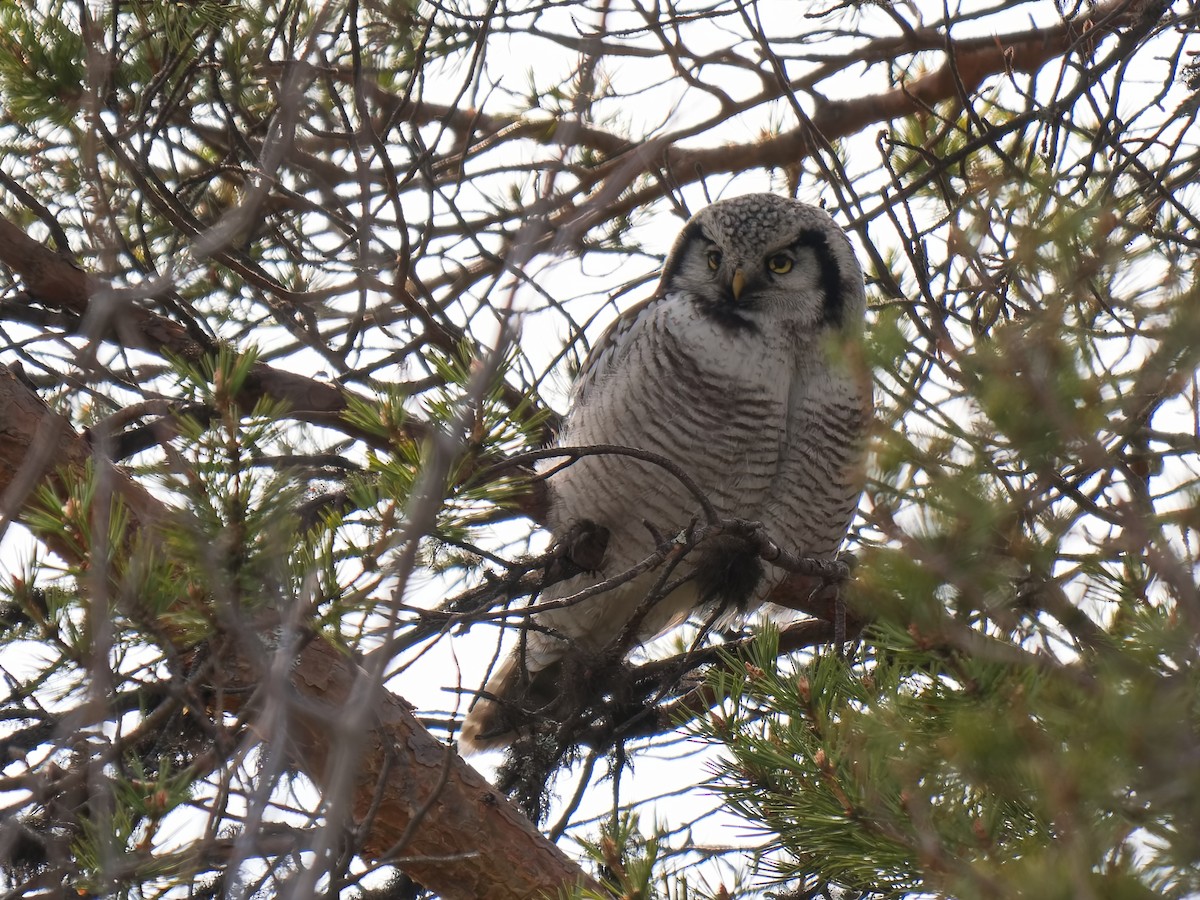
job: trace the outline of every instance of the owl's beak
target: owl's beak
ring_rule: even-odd
[[[744,272],[741,268],[737,268],[732,276],[731,285],[731,289],[733,296],[735,302],[739,300],[746,283],[746,277]]]

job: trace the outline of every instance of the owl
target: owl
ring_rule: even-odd
[[[558,443],[562,448],[612,445],[650,452],[677,464],[722,517],[760,522],[775,543],[801,556],[831,558],[844,540],[863,487],[865,434],[871,413],[871,386],[853,349],[862,330],[866,307],[863,275],[848,238],[824,211],[774,194],[753,194],[715,202],[687,221],[668,256],[654,295],[618,318],[593,349],[580,374]],[[514,650],[496,669],[463,723],[458,744],[466,753],[511,742],[531,720],[565,714],[558,699],[579,671],[579,660],[596,659],[657,636],[697,611],[748,611],[759,605],[787,573],[767,570],[744,540],[728,537],[702,542],[666,573],[661,566],[634,572],[661,544],[703,516],[695,492],[656,463],[611,452],[552,464],[549,525],[559,537],[582,525],[608,533],[599,567],[552,586],[542,597]]]

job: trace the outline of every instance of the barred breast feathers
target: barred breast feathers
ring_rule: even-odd
[[[654,295],[619,316],[592,349],[580,372],[559,446],[607,444],[659,453],[687,472],[722,517],[761,521],[775,540],[795,554],[827,556],[837,552],[862,493],[864,440],[871,402],[869,383],[833,346],[836,338],[854,341],[867,309],[862,272],[848,239],[826,212],[786,198],[759,193],[717,202],[690,219],[673,244]],[[579,712],[567,706],[578,693],[561,682],[564,661],[609,651],[633,618],[646,612],[647,593],[663,574],[653,569],[622,585],[566,607],[538,612],[516,648],[491,679],[463,725],[459,744],[467,752],[508,742],[531,722],[560,723]],[[631,569],[654,552],[656,539],[671,536],[700,514],[700,503],[683,484],[661,467],[618,454],[583,456],[567,466],[550,460],[550,526],[556,534],[585,519],[608,530],[609,540],[600,568],[548,588],[541,600],[560,601]],[[762,578],[761,563],[727,541],[698,546],[671,576],[695,576],[645,613],[635,638],[646,641],[710,602],[734,600],[743,610],[759,603],[782,573]]]

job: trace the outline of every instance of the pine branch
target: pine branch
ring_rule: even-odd
[[[393,861],[417,881],[447,898],[525,898],[591,880],[458,756],[428,734],[401,699],[363,681],[365,673],[343,652],[319,636],[305,642],[291,668],[287,679],[294,696],[287,710],[294,728],[284,738],[289,754],[319,786],[335,776],[338,765],[355,764],[354,793],[350,805],[353,823],[365,830],[363,845],[370,858]],[[7,511],[18,513],[35,485],[43,479],[64,485],[81,476],[90,451],[83,438],[4,367],[0,367],[0,489]],[[266,677],[257,639],[229,643],[219,665],[226,697],[253,696]],[[137,516],[143,534],[173,515],[120,470],[112,468],[110,478]],[[361,700],[364,690],[373,699],[367,725],[362,733],[343,733],[337,726],[344,710]],[[73,558],[76,550],[60,543],[54,549]],[[181,608],[193,601],[187,596],[179,597]]]

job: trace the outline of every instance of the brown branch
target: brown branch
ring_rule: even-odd
[[[963,89],[972,93],[988,78],[1001,72],[1034,74],[1052,60],[1072,50],[1085,34],[1089,46],[1119,28],[1140,24],[1143,4],[1120,0],[1111,0],[1092,9],[1089,13],[1054,26],[995,36],[952,42],[953,54],[936,70],[890,91],[847,101],[826,101],[819,106],[813,117],[813,126],[828,138],[841,137],[875,123],[924,112],[943,101],[960,97]]]
[[[757,168],[793,167],[827,143],[856,134],[870,125],[924,112],[939,103],[960,97],[961,89],[974,90],[989,77],[1005,72],[1035,73],[1085,40],[1089,48],[1122,28],[1144,31],[1167,12],[1167,3],[1144,4],[1121,0],[1109,0],[1084,15],[1051,27],[955,42],[955,53],[939,69],[890,91],[849,100],[830,101],[819,98],[811,123],[755,143],[680,150],[676,142],[694,133],[707,131],[716,123],[706,122],[689,129],[642,142],[587,171],[576,171],[580,184],[564,197],[536,237],[523,228],[518,234],[526,255],[577,248],[587,231],[662,196],[664,185],[679,186],[694,183],[708,176]],[[465,290],[467,284],[495,274],[503,267],[504,252],[493,259],[485,259],[461,273],[427,282],[429,288],[442,288],[452,283],[456,291]],[[777,98],[781,90],[773,89],[740,104],[735,112]],[[659,174],[656,184],[636,187],[647,171]],[[585,191],[591,192],[578,201],[569,199]]]
[[[380,690],[365,729],[355,734],[342,733],[336,726],[366,674],[344,652],[317,636],[302,647],[289,671],[289,688],[294,692],[289,707],[288,749],[299,766],[321,787],[333,780],[332,761],[345,759],[348,745],[359,762],[351,807],[363,834],[363,850],[372,859],[392,860],[412,878],[449,900],[484,897],[516,900],[556,892],[574,883],[591,883],[587,875],[459,757],[428,734],[401,699]],[[31,487],[42,480],[63,493],[79,478],[91,452],[86,441],[4,366],[0,366],[0,493],[8,508],[27,507]],[[264,678],[264,664],[244,642],[228,649],[220,664],[227,696],[251,695]],[[110,467],[111,480],[142,533],[173,514],[120,470]],[[78,555],[69,547],[52,547],[67,558]],[[192,602],[181,593],[180,603]]]
[[[81,314],[94,288],[93,280],[67,256],[51,250],[26,235],[22,230],[5,219],[0,218],[0,260],[23,278],[29,291],[48,306],[58,309],[68,309]]]
[[[48,478],[65,488],[58,473],[64,471],[81,472],[92,454],[88,442],[75,432],[66,418],[54,412],[8,367],[0,365],[0,523],[6,524],[17,517],[38,485]],[[147,524],[159,521],[164,512],[162,505],[136,482],[123,476],[114,480],[117,491],[135,516]]]
[[[577,248],[589,230],[662,196],[666,186],[690,185],[708,176],[757,168],[793,167],[828,143],[857,133],[871,125],[919,113],[978,88],[987,78],[1003,73],[1033,73],[1078,46],[1093,48],[1105,37],[1127,29],[1144,29],[1166,13],[1168,4],[1112,0],[1056,25],[993,36],[953,40],[945,61],[938,69],[891,90],[849,100],[829,101],[814,92],[816,108],[811,119],[792,130],[754,143],[679,149],[680,141],[709,131],[729,117],[778,99],[785,90],[810,90],[815,79],[831,78],[852,62],[879,62],[920,51],[946,50],[951,39],[933,29],[872,42],[849,56],[819,67],[819,74],[764,90],[689,128],[637,142],[583,123],[534,119],[513,114],[495,114],[398,97],[366,79],[362,86],[379,107],[378,122],[402,120],[418,125],[439,123],[462,138],[458,154],[445,169],[453,178],[464,157],[516,139],[554,146],[569,137],[571,146],[590,148],[604,159],[599,165],[572,170],[577,182],[568,193],[543,203],[544,223],[533,232],[526,228],[512,230],[506,240],[520,243],[524,256]],[[461,270],[425,281],[428,288],[455,295],[502,270],[510,254],[502,252]],[[311,154],[294,160],[300,167],[313,169],[330,185],[347,180],[346,170]],[[503,210],[466,223],[479,232],[513,220],[518,212]],[[342,146],[340,139],[312,137],[325,152]],[[219,149],[226,139],[210,128],[201,134]],[[636,186],[648,171],[659,174],[655,184]],[[348,74],[333,69],[334,77],[347,78]],[[529,209],[521,209],[521,218],[528,218]]]
[[[7,220],[0,217],[0,260],[23,279],[29,298],[50,309],[84,317],[92,307],[95,297],[102,293],[119,302],[119,309],[113,309],[105,323],[105,338],[110,324],[122,346],[172,355],[191,362],[215,352],[215,346],[198,341],[183,326],[126,298],[99,278],[83,271],[69,258],[44,246]],[[247,407],[264,398],[284,404],[292,418],[337,430],[376,447],[386,447],[386,441],[374,434],[354,426],[343,417],[350,393],[344,389],[298,374],[281,370],[260,362],[253,367],[243,391]],[[423,423],[411,420],[404,425],[411,440],[420,441],[426,432]]]

